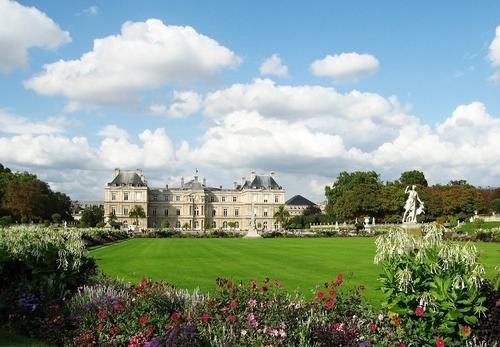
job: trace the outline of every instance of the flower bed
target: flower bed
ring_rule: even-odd
[[[209,295],[177,289],[167,283],[144,279],[138,284],[126,284],[95,274],[95,264],[86,255],[84,235],[105,239],[101,232],[77,229],[23,228],[0,229],[0,274],[3,285],[0,290],[0,322],[22,333],[36,336],[58,345],[93,346],[273,346],[453,346],[494,345],[498,338],[498,280],[492,284],[482,279],[482,267],[477,262],[477,252],[472,244],[448,243],[442,240],[443,228],[433,225],[424,230],[424,238],[393,229],[377,239],[377,260],[383,267],[383,290],[386,296],[382,310],[372,308],[362,301],[363,287],[351,287],[341,274],[316,289],[314,299],[306,299],[299,293],[290,294],[282,288],[280,282],[267,279],[261,282],[237,283],[227,279],[217,278],[217,290]]]

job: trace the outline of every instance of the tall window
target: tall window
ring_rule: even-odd
[[[237,201],[237,197],[235,196],[233,196],[233,202],[236,202]]]
[[[263,213],[264,217],[267,217],[268,215],[268,210],[269,209],[265,208]]]
[[[227,200],[225,198],[227,197],[223,196],[222,197],[222,202],[225,202]]]
[[[128,201],[129,199],[129,193],[128,192],[124,192],[124,200]]]
[[[123,209],[123,213],[124,215],[128,215],[129,214],[129,210],[128,207],[124,207]]]
[[[111,213],[115,215],[116,215],[116,208],[117,207],[113,206],[111,208]]]
[[[277,195],[275,195],[275,203],[278,203],[279,201],[279,196]]]
[[[234,212],[235,217],[236,216],[239,216],[239,210],[237,207]]]
[[[211,196],[210,199],[211,202],[215,202],[215,196]]]
[[[168,208],[165,208],[164,211],[164,215],[167,216],[169,215],[169,211]]]
[[[217,226],[216,221],[212,221],[212,228],[214,228],[214,230]]]
[[[200,222],[196,221],[194,223],[194,228],[197,229],[199,228],[199,223]]]
[[[224,208],[223,211],[223,216],[225,216],[225,218],[228,214],[227,208]]]
[[[156,201],[157,201],[157,195],[153,195],[153,200]]]
[[[216,216],[216,209],[213,209],[212,211],[212,215],[213,217]]]
[[[114,200],[112,201],[116,200],[116,193],[114,192],[112,192],[111,196],[111,200]]]
[[[178,194],[176,197],[176,201],[180,201],[180,197]]]
[[[267,230],[268,226],[268,224],[266,220],[265,222],[264,220],[263,225],[264,230]]]
[[[239,229],[239,222],[236,221],[235,224],[235,228],[238,229]]]
[[[178,216],[182,215],[181,214],[181,211],[178,207],[176,210],[177,217]]]
[[[164,198],[164,200],[168,202],[169,200],[169,199],[168,195],[165,195]]]
[[[228,225],[227,221],[224,221],[223,224],[223,228],[226,229],[227,229]]]
[[[194,210],[194,214],[195,216],[199,216],[199,207],[195,207]]]
[[[152,215],[155,216],[156,216],[157,212],[156,208],[153,208],[152,211]]]

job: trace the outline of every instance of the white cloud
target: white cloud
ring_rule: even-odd
[[[496,35],[489,47],[489,51],[488,56],[493,67],[494,66],[500,66],[500,24],[496,29]]]
[[[176,118],[182,118],[190,115],[196,112],[200,109],[202,102],[202,96],[192,91],[174,91],[173,96],[172,102],[168,108],[163,104],[152,104],[149,109],[153,113],[161,115],[165,115],[169,117]]]
[[[99,7],[95,5],[92,5],[87,8],[76,14],[79,15],[87,15],[92,16],[96,15],[100,13],[100,9]]]
[[[140,167],[146,169],[157,169],[167,167],[174,159],[174,154],[173,145],[170,139],[166,134],[164,128],[159,128],[153,131],[146,130],[139,134],[139,138],[142,143],[142,146],[129,142],[127,138],[107,137],[101,142],[99,150],[99,160],[105,168],[113,168],[117,167],[124,168],[136,168]]]
[[[315,60],[310,67],[312,72],[315,76],[326,77],[330,77],[340,81],[355,81],[362,77],[376,72],[379,68],[379,62],[373,55],[367,54],[359,54],[355,52],[344,53],[333,55],[327,55],[324,59]]]
[[[495,84],[500,83],[500,71],[498,71],[496,72],[487,79]]]
[[[284,66],[281,59],[278,54],[274,54],[266,59],[261,65],[259,70],[262,75],[272,75],[280,77],[289,77],[288,67],[285,64]]]
[[[63,60],[46,65],[41,73],[24,82],[25,87],[43,95],[63,95],[73,106],[121,104],[137,101],[141,92],[159,87],[167,83],[186,83],[193,80],[208,79],[224,68],[234,68],[242,61],[236,54],[216,41],[199,33],[193,27],[166,25],[156,19],[149,19],[144,22],[127,22],[123,24],[120,34],[94,40],[94,45],[92,51],[85,53],[80,59],[67,61]]]
[[[70,35],[67,31],[63,31],[55,22],[44,13],[34,7],[26,7],[14,1],[6,0],[0,0],[0,71],[6,72],[18,68],[26,67],[28,63],[28,49],[34,47],[39,47],[49,49],[54,49],[63,44],[71,41]]]
[[[310,190],[314,195],[319,197],[323,197],[323,201],[324,200],[325,188],[328,184],[330,187],[333,183],[331,179],[329,180],[323,181],[321,182],[316,179],[311,179],[309,185]]]
[[[56,117],[50,117],[43,121],[31,121],[26,118],[16,115],[4,110],[0,109],[0,132],[16,134],[51,134],[64,132],[66,127],[74,124],[74,122],[68,120],[64,117],[60,116]]]
[[[106,126],[98,132],[98,135],[102,136],[102,137],[120,140],[120,139],[127,140],[128,140],[129,136],[128,132],[124,129],[120,128],[117,126],[113,124]]]
[[[378,94],[361,92],[355,90],[344,94],[338,93],[335,89],[312,85],[297,86],[279,85],[268,79],[258,79],[250,84],[235,84],[228,88],[207,94],[204,105],[204,115],[216,121],[236,111],[255,111],[267,118],[273,118],[286,120],[290,122],[301,122],[311,129],[336,134],[342,137],[346,144],[364,148],[371,148],[397,136],[399,129],[402,125],[415,123],[416,119],[405,112],[395,97],[386,98]]]

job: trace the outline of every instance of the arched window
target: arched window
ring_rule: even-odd
[[[268,226],[268,224],[266,220],[265,222],[264,220],[263,225],[264,230],[267,230]]]
[[[199,223],[200,222],[196,221],[194,223],[194,228],[197,229],[199,228]]]
[[[223,224],[223,229],[227,229],[228,225],[227,221],[224,221]]]
[[[217,226],[216,221],[213,221],[212,224],[212,228],[214,228],[214,230]]]
[[[235,222],[235,229],[239,229],[239,222]]]

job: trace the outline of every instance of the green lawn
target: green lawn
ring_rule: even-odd
[[[352,273],[352,284],[365,284],[366,290],[365,295],[369,301],[376,303],[380,297],[377,280],[379,269],[373,263],[375,247],[373,238],[332,238],[291,239],[136,239],[107,246],[91,251],[91,255],[96,259],[100,268],[106,273],[128,281],[138,281],[143,275],[156,280],[165,280],[181,288],[193,289],[197,287],[204,291],[209,291],[215,289],[215,278],[223,277],[246,281],[253,279],[261,280],[266,277],[280,280],[285,288],[289,290],[299,289],[305,294],[310,294],[316,285],[335,278],[338,272],[343,272],[347,278]],[[493,275],[495,265],[500,265],[500,244],[488,243],[475,243],[481,250],[481,258],[486,267],[489,277]]]
[[[469,233],[473,232],[477,229],[478,225],[474,222],[470,222],[462,225],[459,229],[462,232]],[[484,222],[480,225],[482,229],[490,229],[500,227],[500,222]]]

